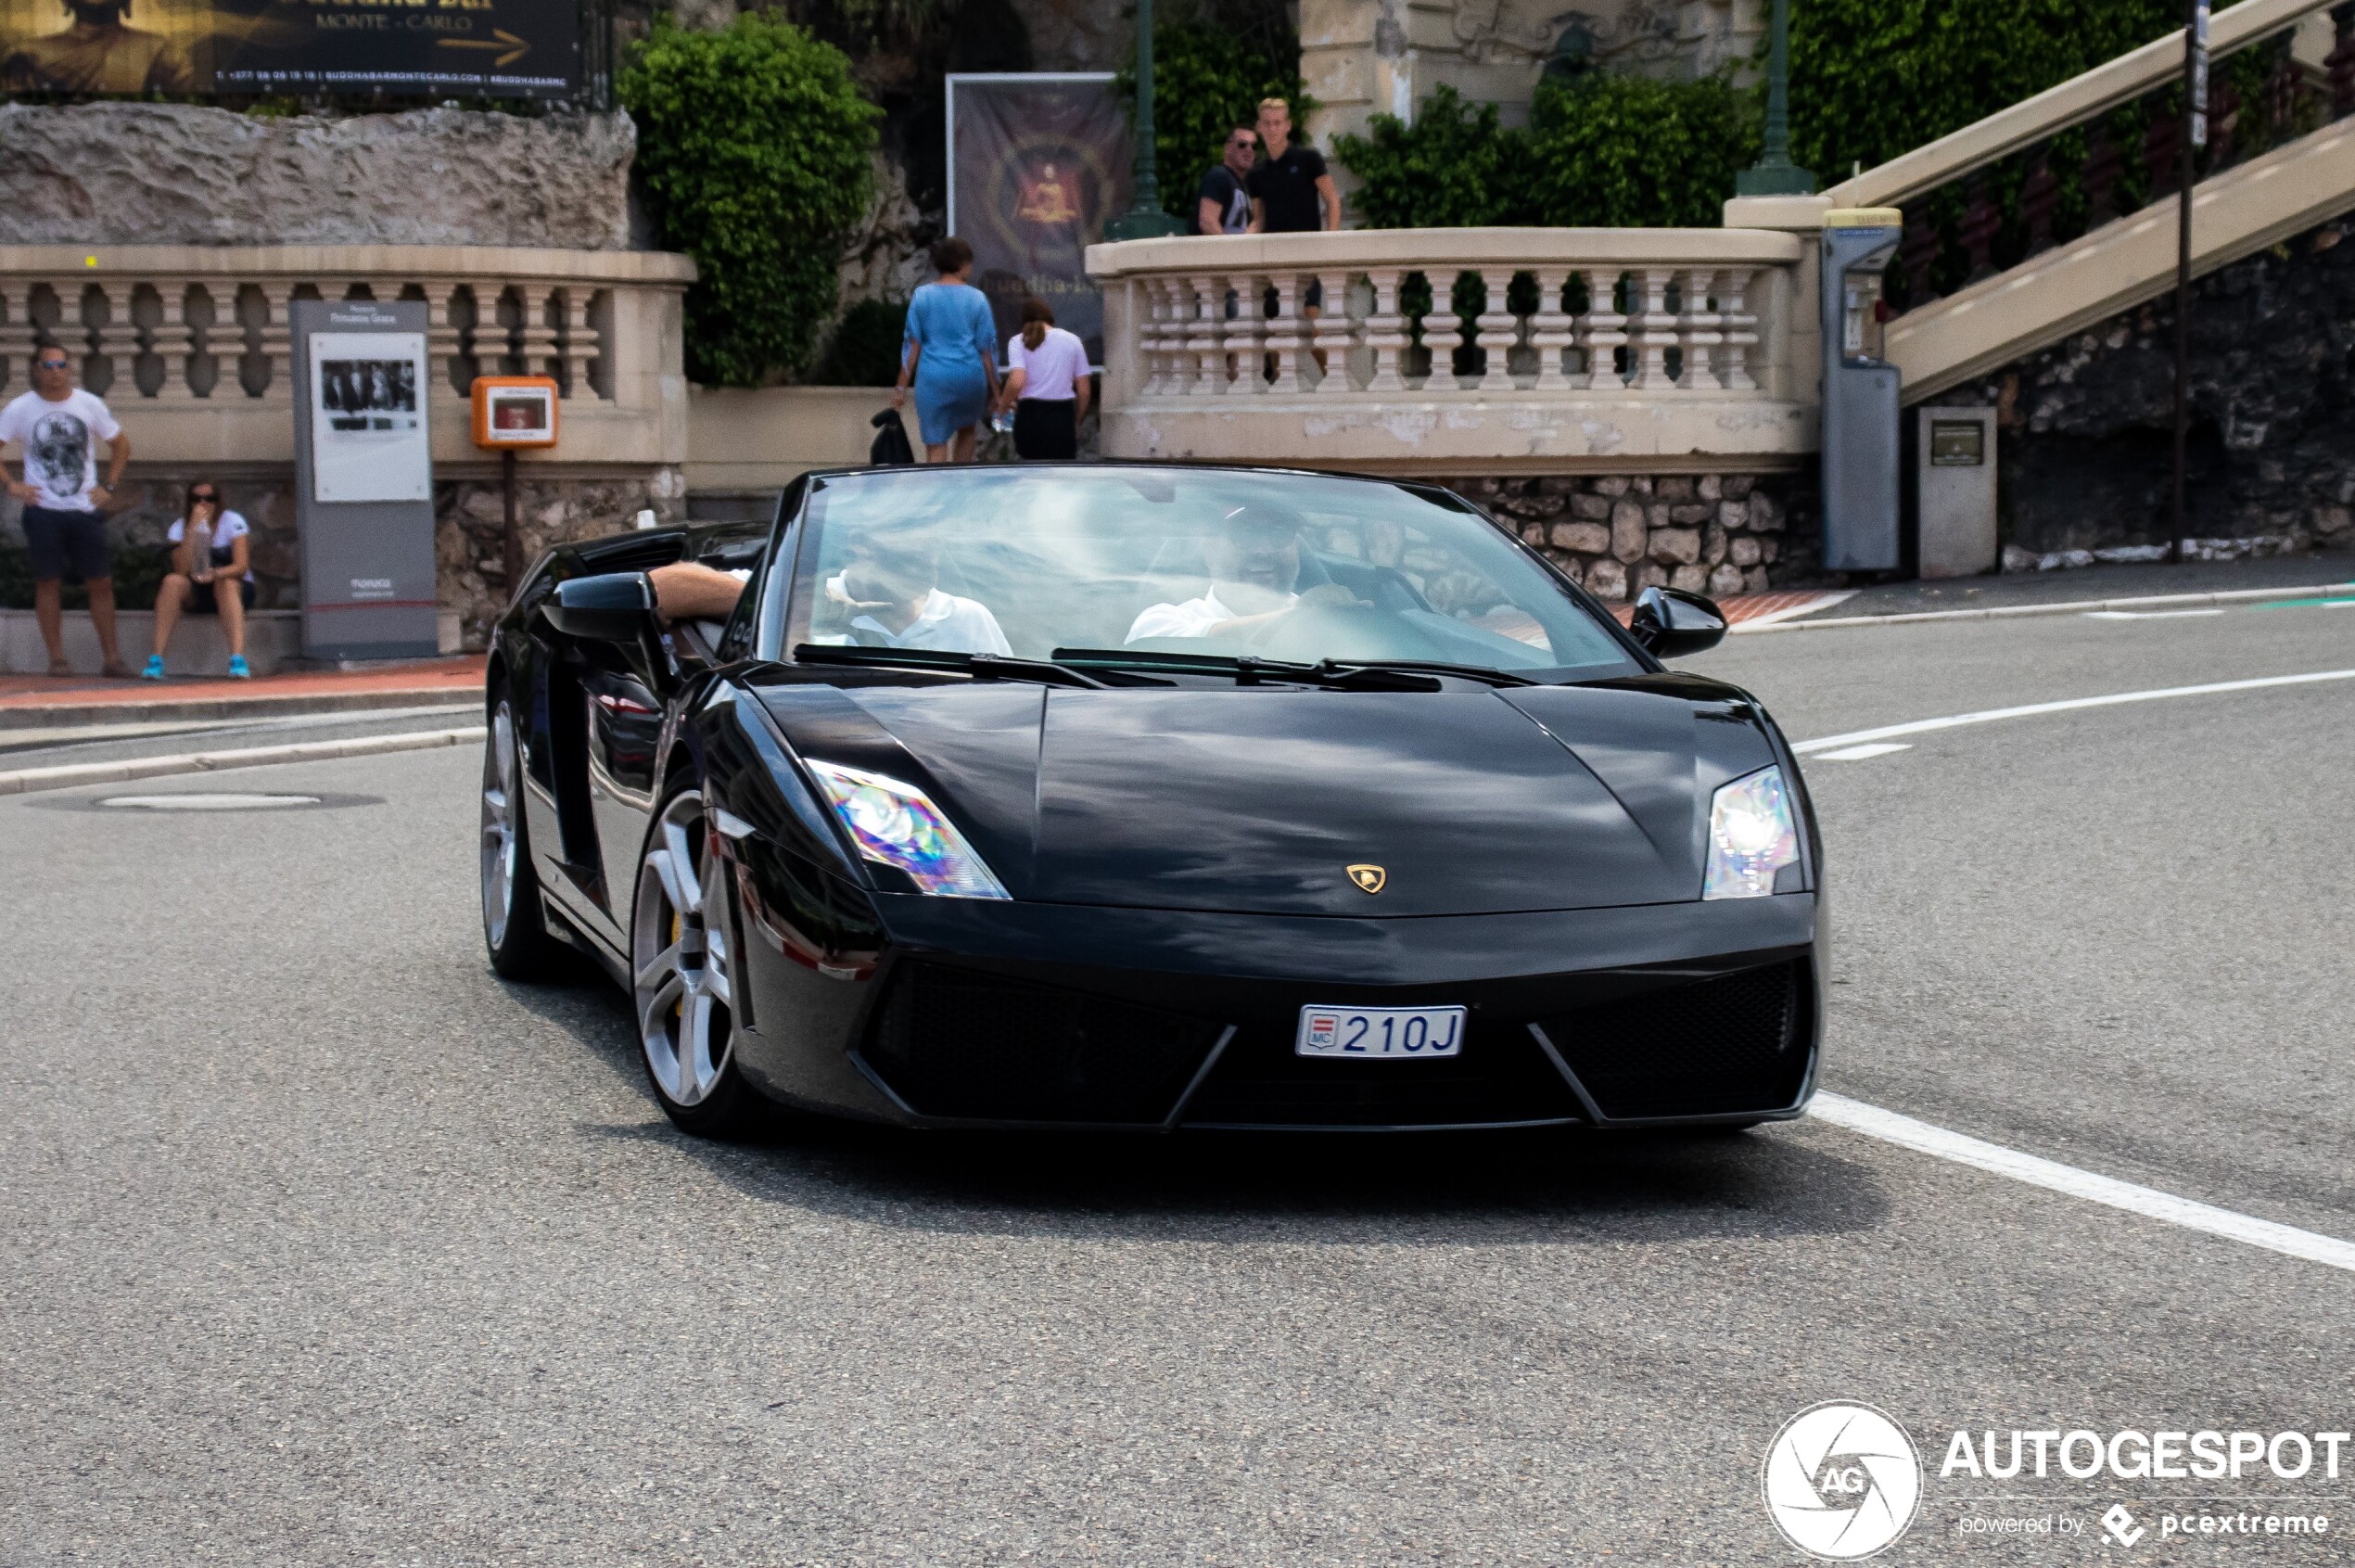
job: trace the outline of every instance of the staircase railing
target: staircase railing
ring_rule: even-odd
[[[1916,310],[2176,193],[2183,34],[2180,28],[2127,55],[1833,187],[1826,193],[1836,207],[1898,206],[1906,211],[1905,234],[1892,274],[1891,307]],[[2217,15],[2210,31],[2212,66],[2206,147],[2196,159],[2196,180],[2219,172],[2355,112],[2355,0],[2244,0]],[[2315,38],[2324,12],[2328,38]]]

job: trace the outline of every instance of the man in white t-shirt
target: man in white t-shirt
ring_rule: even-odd
[[[22,522],[35,590],[35,606],[53,676],[71,675],[62,641],[61,580],[69,569],[85,581],[107,677],[128,678],[131,672],[120,658],[105,514],[131,454],[131,444],[103,400],[74,386],[70,356],[62,347],[44,344],[34,353],[33,388],[0,409],[0,444],[12,442],[22,448],[22,480],[0,473],[10,494],[23,504]],[[106,482],[98,483],[95,444],[101,440],[110,443]]]
[[[1304,593],[1296,591],[1301,572],[1299,520],[1281,512],[1239,506],[1225,514],[1220,529],[1205,543],[1205,556],[1210,580],[1206,593],[1191,600],[1153,605],[1137,617],[1124,640],[1129,644],[1153,639],[1246,636],[1305,605],[1361,606],[1363,602],[1345,587],[1327,581]]]

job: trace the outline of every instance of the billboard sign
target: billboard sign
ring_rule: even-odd
[[[1054,309],[1057,325],[1081,337],[1093,365],[1102,363],[1102,294],[1084,270],[1084,250],[1102,238],[1103,224],[1129,205],[1132,145],[1127,113],[1108,73],[951,74],[948,80],[948,224],[975,249],[973,283],[991,300],[999,348],[1019,329],[1019,312],[1025,295],[1040,296]]]
[[[560,98],[577,96],[583,83],[580,0],[0,0],[0,89],[11,94],[109,95],[422,95]]]

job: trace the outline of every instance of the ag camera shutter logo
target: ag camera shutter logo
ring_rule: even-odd
[[[1922,1469],[1917,1450],[1900,1424],[1876,1408],[1852,1402],[1831,1401],[1803,1410],[1785,1424],[1769,1447],[1761,1487],[1766,1509],[1786,1539],[1806,1554],[1826,1561],[1854,1561],[1873,1556],[1901,1539],[1916,1516],[1922,1489]]]

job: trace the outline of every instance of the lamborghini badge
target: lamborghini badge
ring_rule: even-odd
[[[1369,895],[1379,894],[1386,883],[1386,871],[1381,865],[1359,863],[1345,868],[1350,878],[1360,890]]]

